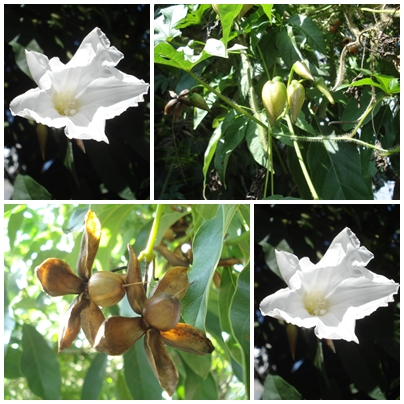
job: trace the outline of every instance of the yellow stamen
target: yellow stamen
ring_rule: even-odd
[[[76,99],[69,93],[57,93],[54,98],[54,105],[59,114],[63,116],[72,116],[76,114],[78,110],[78,103]]]
[[[328,309],[328,303],[326,299],[321,295],[323,294],[315,293],[307,293],[304,297],[304,304],[305,308],[310,315],[315,316],[322,316],[326,314]]]

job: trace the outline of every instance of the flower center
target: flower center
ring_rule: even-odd
[[[54,105],[59,114],[65,116],[72,116],[76,114],[78,109],[78,103],[74,96],[68,93],[57,93],[54,99]]]
[[[316,293],[309,293],[305,295],[304,300],[304,304],[305,308],[310,315],[315,316],[322,316],[326,314],[327,313],[328,303],[326,299],[320,294]]]

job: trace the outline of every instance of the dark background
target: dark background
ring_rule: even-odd
[[[374,259],[367,265],[367,269],[400,283],[399,258],[400,245],[399,214],[399,205],[289,205],[259,205],[255,207],[254,217],[255,221],[255,253],[254,344],[256,349],[255,364],[255,377],[263,383],[268,373],[279,375],[298,390],[305,399],[370,399],[369,393],[379,388],[387,399],[397,399],[399,393],[399,295],[394,296],[395,301],[390,303],[387,307],[382,307],[369,316],[357,321],[355,331],[360,343],[334,340],[336,355],[322,341],[326,371],[331,385],[326,385],[320,372],[314,364],[317,341],[313,330],[299,329],[295,361],[291,356],[284,323],[267,316],[262,316],[259,310],[259,303],[267,296],[286,286],[285,282],[276,275],[267,265],[263,248],[258,243],[268,236],[267,243],[274,247],[285,239],[298,258],[309,257],[313,263],[317,263],[337,234],[346,227],[351,228],[363,245],[374,254]]]
[[[37,125],[23,118],[11,116],[8,107],[12,99],[38,86],[18,68],[15,62],[15,55],[9,42],[19,35],[18,42],[25,48],[34,38],[48,58],[57,57],[65,64],[69,61],[68,55],[74,55],[84,37],[96,27],[100,28],[107,36],[113,46],[123,53],[124,57],[117,66],[119,70],[150,83],[150,5],[5,5],[5,147],[8,152],[5,162],[5,178],[13,183],[17,174],[27,174],[47,189],[55,199],[121,199],[124,194],[132,194],[138,199],[147,199],[150,194],[149,94],[144,96],[144,101],[106,123],[106,134],[111,144],[89,140],[85,141],[86,155],[72,142],[75,169],[77,174],[76,180],[71,171],[64,163],[69,141],[62,130],[48,128],[45,162],[41,155],[36,133]]]

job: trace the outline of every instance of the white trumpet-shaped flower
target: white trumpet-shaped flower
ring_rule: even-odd
[[[276,258],[282,276],[288,287],[266,297],[260,304],[262,314],[286,321],[300,327],[309,328],[315,327],[315,333],[318,338],[331,339],[342,339],[359,343],[358,339],[355,333],[355,321],[369,315],[379,307],[388,305],[393,299],[393,295],[398,292],[399,285],[383,276],[374,273],[365,268],[369,261],[373,258],[373,254],[360,244],[359,240],[349,228],[346,228],[336,236],[323,258],[315,265],[306,257],[299,260],[296,256],[290,253],[276,251]]]
[[[105,134],[105,121],[119,115],[131,106],[137,106],[139,101],[143,101],[143,95],[147,93],[149,85],[142,80],[122,72],[115,67],[124,55],[111,45],[106,35],[98,28],[96,28],[85,37],[76,53],[68,63],[64,64],[56,57],[49,60],[45,55],[32,51],[25,51],[28,66],[32,76],[38,87],[30,90],[14,99],[9,106],[13,115],[17,115],[51,127],[60,128],[65,127],[65,133],[68,138],[85,139],[92,139],[108,143],[108,139]]]

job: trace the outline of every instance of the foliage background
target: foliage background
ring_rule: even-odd
[[[13,117],[8,109],[10,102],[17,96],[36,86],[35,82],[21,71],[17,63],[25,63],[24,48],[42,52],[49,58],[58,57],[66,64],[78,48],[83,38],[97,26],[107,35],[112,45],[125,55],[116,68],[150,83],[150,5],[21,5],[4,5],[5,73],[4,111],[5,115],[5,178],[8,184],[16,185],[13,199],[85,199],[148,199],[150,194],[149,188],[150,166],[150,114],[149,95],[145,95],[144,102],[140,102],[136,108],[131,108],[112,120],[107,120],[105,132],[111,144],[91,140],[85,141],[86,154],[72,141],[73,164],[77,175],[76,181],[69,164],[68,145],[69,141],[62,130],[48,129],[45,161],[42,157],[37,137],[37,124],[20,117]],[[19,174],[24,176],[15,184],[15,180]]]
[[[376,74],[389,76],[398,85],[399,73],[393,64],[398,61],[399,71],[399,18],[365,11],[355,6],[334,4],[330,5],[281,4],[253,5],[240,21],[236,17],[242,5],[223,5],[223,17],[220,23],[210,3],[199,5],[155,6],[155,195],[162,199],[262,199],[267,162],[265,142],[259,126],[209,90],[210,86],[229,101],[236,103],[249,113],[254,114],[248,95],[254,90],[258,110],[255,116],[265,124],[266,115],[261,102],[261,89],[268,79],[278,75],[286,81],[293,63],[298,60],[307,59],[314,78],[323,77],[329,89],[335,85],[344,37],[355,38],[344,14],[350,15],[353,23],[359,31],[375,28],[360,38],[367,46],[360,46],[357,54],[349,53],[345,60],[345,83],[352,83],[363,67]],[[399,172],[399,158],[397,153],[389,158],[375,158],[372,149],[345,142],[308,142],[299,140],[300,150],[318,195],[322,199],[373,199],[378,189],[397,180]],[[304,138],[345,134],[355,127],[352,123],[327,125],[331,121],[355,121],[369,105],[371,90],[369,85],[361,85],[348,94],[344,89],[332,93],[336,104],[331,104],[311,82],[305,81],[306,99],[297,124],[293,126],[295,135]],[[312,199],[292,143],[285,135],[291,134],[284,118],[274,126],[274,158],[275,178],[274,199],[285,197]],[[399,143],[399,95],[395,94],[379,104],[364,122],[359,132],[361,140],[373,145],[380,141],[383,148],[388,150]],[[171,100],[169,90],[178,94],[185,89],[195,91],[205,98],[211,109],[210,113],[197,108],[184,107],[180,119],[174,120],[172,115],[163,115],[164,107]],[[216,56],[217,48],[207,46],[208,40],[221,40],[223,46],[243,45],[247,47],[247,59],[238,51],[228,52],[228,58]],[[377,37],[382,34],[393,40],[391,49]],[[370,49],[369,33],[373,34],[377,48]],[[330,30],[336,20],[341,24],[334,31]],[[394,200],[399,198],[399,189],[397,181]],[[383,5],[371,5],[370,8],[381,9]],[[376,97],[384,93],[376,87]],[[392,199],[388,193],[378,198]],[[390,19],[386,27],[384,19]]]
[[[150,368],[144,352],[143,338],[121,357],[108,357],[93,350],[82,332],[70,347],[56,355],[59,322],[73,299],[71,295],[51,298],[43,292],[33,269],[47,258],[55,257],[66,261],[74,272],[82,234],[81,230],[88,205],[48,205],[35,203],[31,205],[6,205],[3,243],[5,252],[5,399],[167,399]],[[183,321],[205,330],[216,348],[212,355],[198,356],[168,348],[180,374],[180,381],[173,399],[245,399],[249,393],[250,301],[249,242],[249,205],[164,205],[156,245],[163,242],[172,254],[185,243],[195,243],[193,250],[194,261],[189,273],[190,281],[194,281],[181,303]],[[102,237],[95,263],[96,270],[108,270],[127,264],[127,243],[131,244],[138,255],[145,248],[153,221],[156,205],[94,205],[90,207],[97,214],[102,226]],[[103,309],[105,316],[113,315],[134,316],[125,297],[118,305]],[[241,262],[237,266],[217,267],[221,280],[220,285],[212,279],[219,258],[236,258]],[[171,265],[156,251],[156,275],[160,277]],[[201,305],[190,304],[199,300]]]
[[[334,340],[336,355],[322,342],[324,361],[315,357],[317,342],[312,330],[299,329],[295,360],[291,357],[284,323],[260,313],[259,304],[265,297],[285,287],[285,282],[276,274],[277,268],[273,249],[293,252],[298,258],[307,257],[314,263],[318,262],[335,236],[346,227],[350,227],[364,246],[375,255],[367,266],[369,270],[400,283],[400,205],[260,205],[255,207],[254,218],[255,277],[254,282],[254,320],[255,378],[265,385],[264,396],[269,399],[398,399],[400,392],[400,294],[394,296],[395,301],[361,320],[356,321],[356,332],[360,345],[342,340]],[[327,387],[321,369],[323,363],[330,383]]]

